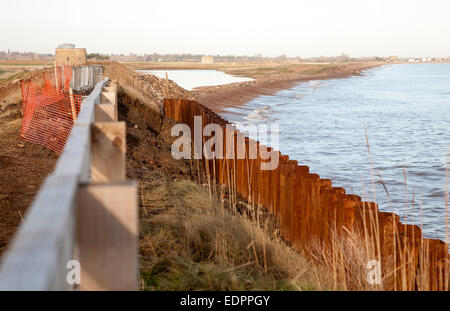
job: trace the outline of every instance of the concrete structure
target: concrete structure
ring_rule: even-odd
[[[87,58],[86,49],[82,48],[75,48],[75,44],[62,44],[57,47],[55,54],[55,61],[57,66],[67,65],[70,66],[77,66],[86,64]]]
[[[202,56],[202,64],[210,64],[214,63],[214,57],[212,56]]]
[[[69,88],[78,91],[89,89],[94,86],[102,80],[102,67],[99,65],[91,65],[89,66],[74,66],[73,69],[72,77]]]

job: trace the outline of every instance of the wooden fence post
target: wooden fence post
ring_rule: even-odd
[[[109,91],[107,92],[103,91],[101,95],[100,105],[101,104],[105,104],[110,103],[113,105],[114,109],[114,121],[117,121],[118,119],[118,110],[117,112],[118,105],[117,92],[115,91]]]
[[[95,122],[116,122],[117,120],[117,110],[116,105],[115,105],[111,103],[101,103],[103,104],[99,104],[95,105]]]
[[[137,212],[137,185],[135,181],[129,182],[89,185],[79,186],[77,198],[77,238],[81,269],[81,290],[138,290],[138,274],[137,251],[138,247]]]
[[[126,147],[126,126],[125,122],[107,122],[105,123],[94,123],[91,128],[91,175],[93,183],[116,182],[124,181],[126,176],[126,157],[125,153]]]

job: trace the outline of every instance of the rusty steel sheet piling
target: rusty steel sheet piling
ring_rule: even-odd
[[[422,231],[418,226],[401,223],[399,216],[394,213],[380,212],[376,203],[363,201],[358,195],[346,194],[345,189],[332,186],[331,180],[321,179],[319,175],[310,173],[309,168],[272,149],[246,137],[237,130],[231,137],[232,144],[227,143],[226,129],[228,122],[204,106],[194,101],[179,99],[164,99],[164,112],[167,117],[190,126],[192,139],[194,139],[194,116],[202,116],[201,128],[202,152],[205,142],[212,137],[203,137],[203,130],[209,124],[217,124],[221,127],[223,135],[223,150],[214,145],[213,151],[221,152],[222,158],[206,159],[202,156],[205,173],[216,182],[227,186],[231,192],[243,197],[254,207],[263,206],[279,223],[281,235],[292,243],[293,247],[299,250],[307,251],[318,245],[331,251],[339,244],[345,244],[345,237],[352,234],[360,250],[381,263],[384,289],[397,290],[448,290],[449,257],[447,244],[439,240],[422,238]],[[266,149],[279,155],[279,165],[271,170],[261,170],[261,164],[271,161],[261,157],[260,151]]]

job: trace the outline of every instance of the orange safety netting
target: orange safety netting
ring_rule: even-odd
[[[22,82],[23,114],[22,126],[20,135],[24,140],[45,146],[58,153],[61,153],[69,136],[75,121],[80,111],[82,99],[82,95],[73,95],[68,92],[71,74],[66,74],[67,70],[64,70],[64,88],[62,89],[56,87],[48,77],[44,75],[44,84],[41,88],[32,82]],[[58,75],[58,82],[62,81],[60,72]]]

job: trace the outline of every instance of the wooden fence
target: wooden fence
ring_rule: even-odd
[[[124,122],[118,122],[117,101],[117,84],[106,79],[96,85],[91,94],[83,101],[80,113],[54,171],[45,181],[8,249],[1,259],[0,272],[0,290],[138,290],[137,238],[137,185],[135,181],[127,181],[125,172],[126,164],[126,126]],[[77,267],[74,261],[79,263],[81,279],[80,285],[70,279]]]
[[[384,288],[392,290],[448,290],[448,270],[449,260],[447,244],[439,240],[422,238],[422,232],[418,226],[402,224],[396,214],[379,211],[377,204],[370,202],[363,202],[359,196],[346,194],[345,189],[333,187],[330,180],[322,179],[316,174],[310,174],[308,166],[302,166],[287,156],[279,154],[279,166],[273,170],[260,170],[260,164],[268,161],[261,158],[258,151],[256,159],[250,159],[249,154],[250,147],[255,144],[260,151],[263,146],[237,132],[233,137],[234,147],[227,151],[226,138],[224,134],[223,154],[233,154],[232,158],[203,160],[207,174],[220,183],[230,185],[233,190],[252,203],[266,207],[269,213],[273,214],[279,222],[283,238],[292,242],[293,246],[300,250],[311,251],[313,244],[329,252],[332,256],[345,258],[346,253],[338,253],[346,243],[345,239],[357,237],[359,243],[356,248],[366,249],[368,257],[381,263]],[[209,124],[219,124],[225,134],[227,122],[210,110],[197,102],[180,99],[168,99],[163,102],[166,116],[191,127],[192,142],[194,139],[194,116],[202,116],[202,133],[205,126]],[[245,149],[245,159],[237,159],[237,151],[241,148]]]

